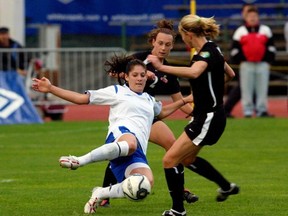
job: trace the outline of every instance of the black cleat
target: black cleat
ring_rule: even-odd
[[[162,216],[186,216],[186,211],[185,210],[182,212],[178,212],[172,209],[168,210],[165,210],[162,214]]]
[[[240,189],[241,188],[234,183],[231,183],[230,188],[231,189],[227,191],[223,191],[220,187],[217,191],[218,191],[218,196],[217,194],[216,201],[218,202],[222,202],[226,200],[230,195],[235,195],[239,193]]]
[[[200,198],[196,195],[190,192],[189,190],[185,189],[184,190],[183,195],[183,199],[188,203],[190,204],[191,203],[197,202],[199,199]]]

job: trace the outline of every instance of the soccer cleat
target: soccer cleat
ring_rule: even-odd
[[[84,209],[84,213],[89,214],[95,213],[96,212],[97,204],[98,202],[96,197],[96,199],[90,198],[90,200],[85,204]]]
[[[110,207],[110,203],[108,199],[104,199],[104,201],[103,199],[99,206],[102,207],[106,207],[104,208]]]
[[[200,198],[196,195],[192,193],[187,189],[184,189],[183,198],[187,203],[193,203],[198,201],[199,199]]]
[[[230,186],[230,190],[226,191],[224,191],[220,188],[217,190],[218,194],[216,198],[217,203],[218,202],[222,202],[226,200],[230,195],[234,195],[239,193],[240,189],[241,188],[234,183],[231,183]]]
[[[71,170],[75,170],[80,166],[78,158],[75,156],[62,156],[61,158],[60,156],[59,163],[60,161],[60,166],[63,168],[70,168]]]
[[[95,213],[97,208],[102,201],[102,199],[100,197],[100,191],[101,187],[94,187],[92,191],[92,195],[88,202],[85,204],[84,209],[84,213],[91,214],[91,213]]]
[[[178,212],[172,209],[168,210],[165,210],[162,214],[162,216],[186,216],[186,211],[180,212]]]

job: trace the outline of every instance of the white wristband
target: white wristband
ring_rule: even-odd
[[[142,62],[146,65],[150,63],[151,62],[147,59],[146,59]]]

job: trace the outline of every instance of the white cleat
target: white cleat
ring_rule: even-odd
[[[85,204],[84,209],[84,213],[89,214],[95,213],[97,208],[100,204],[102,201],[102,200],[99,195],[100,193],[100,189],[103,189],[100,187],[94,187],[92,191],[92,195],[88,202]]]
[[[75,156],[62,156],[61,158],[60,156],[59,163],[60,161],[60,166],[63,168],[68,168],[72,170],[75,170],[80,166],[78,158]]]
[[[96,199],[90,198],[90,200],[85,204],[84,209],[84,213],[89,214],[95,213],[96,211],[96,209],[98,204],[97,197]]]

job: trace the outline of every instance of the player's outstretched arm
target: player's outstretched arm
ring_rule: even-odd
[[[56,96],[73,103],[78,104],[88,104],[89,102],[89,94],[82,94],[72,91],[68,90],[52,85],[48,78],[42,77],[41,79],[33,78],[32,88],[36,91],[44,93],[50,93]]]
[[[148,55],[147,60],[150,64],[151,62],[155,68],[160,71],[170,74],[180,77],[192,79],[194,79],[198,77],[204,72],[208,65],[207,62],[203,61],[198,61],[194,63],[193,63],[191,67],[174,66],[164,65],[163,65],[162,61],[161,63],[158,57],[153,55]]]
[[[191,114],[193,110],[193,105],[190,103],[188,103],[184,106],[183,106],[180,108],[182,112],[183,112],[188,115],[192,115]],[[181,92],[177,92],[179,93],[172,94],[171,97],[173,101],[174,102],[181,99],[182,97],[183,99],[183,96]],[[193,99],[192,92],[189,96]]]
[[[189,95],[189,96],[182,98],[179,100],[175,102],[169,104],[162,107],[162,109],[160,113],[157,117],[157,118],[162,119],[170,115],[175,112],[175,111],[188,103],[192,103],[193,101],[192,95]]]

